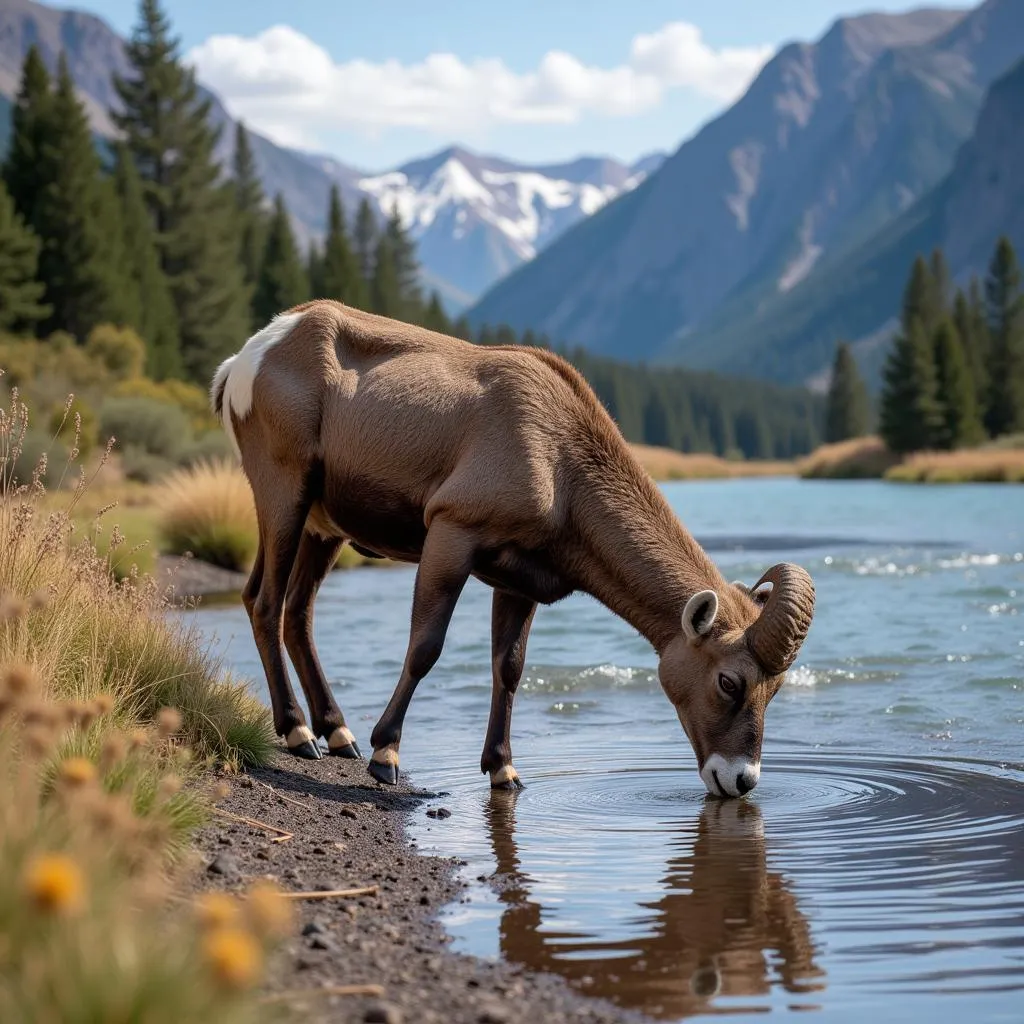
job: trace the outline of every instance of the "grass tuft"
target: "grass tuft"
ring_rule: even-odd
[[[244,571],[251,566],[258,546],[258,530],[252,492],[241,469],[226,460],[200,461],[195,466],[171,474],[159,488],[157,499],[164,550],[172,554],[191,554],[198,559],[229,570]]]
[[[287,901],[262,887],[248,898],[261,912],[241,915],[230,934],[218,934],[181,892],[180,877],[188,868],[188,839],[209,812],[205,771],[218,761],[228,766],[265,760],[274,745],[269,714],[241,683],[225,680],[193,630],[170,622],[156,582],[135,572],[120,580],[81,523],[80,510],[88,481],[82,475],[59,502],[44,492],[38,465],[24,481],[18,467],[28,416],[15,391],[9,408],[0,408],[0,1002],[0,1021],[144,1021],[155,1024],[202,1020],[249,1024],[271,1019],[272,1011],[256,999],[267,956],[287,928]],[[74,477],[71,464],[57,475]]]

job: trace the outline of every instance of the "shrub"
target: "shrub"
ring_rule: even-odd
[[[52,405],[48,425],[51,436],[55,436],[68,448],[76,447],[82,459],[86,459],[95,447],[98,430],[98,418],[90,405],[81,398],[75,397],[69,408],[68,402]]]
[[[16,486],[29,486],[38,475],[39,484],[55,486],[68,478],[70,450],[59,440],[55,440],[40,432],[30,429],[24,433],[19,444],[11,444],[6,459],[0,446],[0,493]]]
[[[131,328],[117,326],[110,324],[99,324],[93,328],[86,339],[84,350],[88,356],[106,369],[112,379],[121,380],[138,377],[142,374],[145,363],[146,353],[144,342]]]
[[[179,458],[180,463],[185,466],[191,466],[203,461],[232,460],[234,456],[234,450],[225,432],[220,428],[206,432],[199,437],[183,451]]]
[[[100,434],[104,441],[113,436],[123,452],[132,447],[171,461],[176,461],[181,452],[191,442],[191,430],[185,413],[175,405],[140,397],[112,397],[104,404],[100,419]]]
[[[221,427],[209,407],[209,397],[206,391],[193,384],[178,380],[171,379],[157,382],[144,377],[138,377],[132,379],[124,380],[115,385],[112,394],[119,397],[141,397],[178,406],[185,412],[194,431],[200,433]]]
[[[258,545],[258,531],[252,492],[240,468],[226,461],[199,462],[193,467],[176,472],[166,479],[157,497],[164,548],[174,554],[190,553],[197,558],[227,569],[244,571],[251,565]]]
[[[126,478],[143,483],[155,483],[168,475],[176,469],[179,463],[149,452],[135,445],[129,445],[121,452],[121,468]]]

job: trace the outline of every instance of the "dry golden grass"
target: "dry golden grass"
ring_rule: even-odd
[[[262,891],[240,905],[229,930],[220,927],[175,894],[187,837],[205,816],[204,771],[214,760],[234,764],[265,759],[274,744],[268,713],[243,686],[226,682],[191,630],[170,625],[153,581],[135,577],[119,582],[95,547],[74,529],[76,511],[86,492],[84,480],[59,503],[44,494],[36,478],[21,484],[9,476],[27,425],[27,412],[16,400],[0,412],[0,736],[0,1021],[141,1021],[165,1024],[188,1020],[218,1020],[231,1024],[269,1019],[270,1011],[255,1000],[265,957],[288,919],[284,905],[267,912],[272,894]]]
[[[911,455],[885,472],[885,479],[902,482],[933,483],[960,483],[975,482],[1024,483],[1024,448],[983,448],[945,452],[922,452]]]
[[[708,454],[687,454],[668,448],[631,443],[630,448],[650,475],[658,481],[766,476],[778,476],[795,475],[796,469],[792,462],[763,460],[729,460]]]
[[[920,452],[901,458],[887,449],[879,437],[870,436],[822,446],[800,461],[797,468],[801,476],[807,478],[856,479],[884,479],[892,481],[924,483],[1024,482],[1024,449],[1015,446],[1018,442],[1017,438],[1000,439],[977,448],[946,452]]]
[[[174,472],[162,482],[155,495],[163,550],[175,555],[190,553],[196,558],[230,570],[243,571],[251,567],[258,545],[258,529],[252,491],[239,466],[225,460],[215,460]]]
[[[890,452],[879,437],[867,436],[821,446],[797,463],[797,470],[800,476],[806,478],[856,479],[880,478],[891,467],[899,461],[897,456]]]

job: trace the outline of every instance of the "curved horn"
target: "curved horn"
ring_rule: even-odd
[[[774,675],[785,672],[795,660],[810,627],[814,611],[815,591],[811,577],[803,568],[791,563],[780,563],[767,570],[750,592],[756,592],[764,583],[772,583],[772,590],[759,617],[747,630],[747,642],[755,657],[765,670]]]

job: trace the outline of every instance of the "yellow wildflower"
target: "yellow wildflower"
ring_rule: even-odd
[[[259,880],[249,888],[247,904],[247,914],[255,930],[264,937],[279,937],[289,933],[293,925],[293,909],[290,901],[284,898],[281,890],[269,880]]]
[[[239,903],[236,898],[225,892],[210,892],[201,895],[196,901],[196,916],[203,925],[212,928],[223,928],[237,924],[241,916]]]
[[[69,914],[77,912],[84,904],[85,888],[82,872],[76,862],[66,855],[56,854],[46,854],[33,859],[26,868],[23,879],[25,892],[37,908],[48,913]]]
[[[158,729],[163,736],[168,737],[180,731],[182,724],[182,718],[181,714],[177,709],[169,707],[164,707],[159,712],[156,719]]]
[[[88,759],[84,757],[72,757],[62,761],[57,772],[61,782],[67,786],[77,788],[87,785],[95,780],[97,773],[95,765]]]
[[[203,943],[203,954],[216,980],[226,988],[235,989],[247,988],[257,982],[262,972],[263,954],[261,947],[250,933],[242,929],[233,927],[219,927],[206,934]]]

